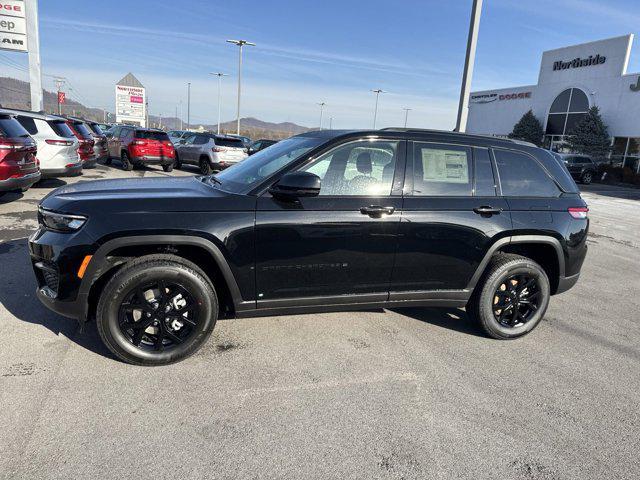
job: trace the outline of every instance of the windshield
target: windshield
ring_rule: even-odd
[[[310,150],[323,143],[324,139],[311,137],[293,137],[282,141],[269,148],[256,153],[247,159],[217,174],[216,178],[222,182],[221,188],[232,193],[246,193],[263,180],[278,171]]]

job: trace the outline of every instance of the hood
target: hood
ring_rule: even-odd
[[[248,197],[226,193],[207,182],[203,182],[201,177],[167,177],[146,179],[136,178],[102,180],[82,182],[58,188],[46,196],[40,204],[43,208],[73,214],[93,214],[104,215],[122,212],[132,213],[137,212],[184,212],[247,209],[247,201],[239,201],[238,196],[245,200]]]

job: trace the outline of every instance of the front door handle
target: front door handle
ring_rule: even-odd
[[[370,217],[377,218],[381,217],[384,214],[389,215],[394,214],[395,208],[390,206],[384,206],[370,205],[372,206],[361,207],[360,212],[365,215],[369,215]]]
[[[478,214],[482,215],[486,215],[490,216],[494,214],[498,214],[502,212],[502,208],[496,208],[489,206],[481,206],[479,207],[473,208],[473,211]]]

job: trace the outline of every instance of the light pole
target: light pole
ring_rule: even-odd
[[[238,69],[238,81],[237,104],[237,135],[241,134],[240,133],[240,117],[241,95],[241,82],[242,60],[242,50],[245,45],[251,46],[255,46],[255,43],[249,42],[245,40],[227,40],[227,42],[239,46]]]
[[[217,133],[219,136],[220,132],[221,116],[221,79],[223,76],[227,76],[227,74],[219,72],[210,72],[211,75],[214,75],[218,77],[218,95],[217,93],[218,101],[217,99],[218,107],[218,114],[217,129]]]
[[[466,128],[468,113],[468,108],[471,84],[474,65],[477,42],[478,31],[482,8],[482,0],[473,0],[473,3],[468,36],[466,55],[461,88],[458,111],[456,126],[454,131],[465,132]]]
[[[406,129],[407,125],[408,117],[408,112],[412,110],[411,108],[404,107],[403,109],[405,112],[404,126]]]
[[[330,117],[329,122],[329,130],[332,130],[332,125],[333,117]]]
[[[373,129],[377,128],[376,127],[377,114],[378,104],[379,94],[382,93],[387,93],[381,89],[373,89],[372,92],[376,94],[375,106],[373,120]]]
[[[183,112],[182,107],[182,100],[180,100],[179,103],[180,112],[179,116],[180,122],[180,130],[184,130],[184,126],[182,116]]]
[[[320,117],[319,126],[319,130],[322,130],[323,112],[324,107],[326,104],[325,102],[321,102],[317,104],[320,106]]]
[[[192,83],[188,82],[188,87],[187,110],[187,130],[189,130],[190,122],[190,90],[191,84]]]

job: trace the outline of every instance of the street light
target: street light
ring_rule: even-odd
[[[244,45],[250,46],[254,46],[257,44],[244,40],[226,40],[227,42],[239,46],[238,69],[238,81],[237,104],[237,135],[241,134],[240,133],[240,117],[241,95],[241,80],[242,58],[242,49]]]
[[[323,109],[326,104],[325,102],[318,103],[319,107],[320,105],[320,115],[319,130],[322,130],[323,111]]]
[[[405,110],[405,116],[404,125],[405,129],[407,127],[408,113],[408,112],[412,110],[411,108],[403,107],[404,112]]]
[[[211,75],[214,75],[218,77],[218,113],[217,132],[218,136],[220,134],[221,114],[221,78],[224,76],[228,76],[227,74],[219,72],[210,72]]]
[[[386,93],[384,90],[380,89],[374,89],[370,91],[376,94],[375,107],[373,121],[373,129],[377,128],[376,127],[377,114],[378,104],[379,94],[382,93]]]

